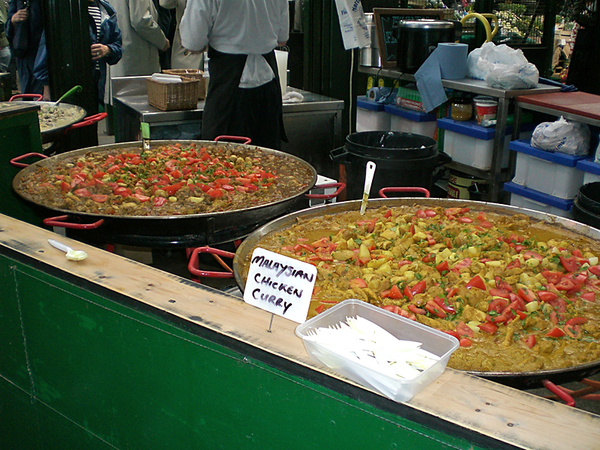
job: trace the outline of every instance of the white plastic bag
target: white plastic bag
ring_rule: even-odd
[[[482,47],[477,48],[472,51],[468,54],[467,61],[467,76],[470,78],[476,79],[484,81],[487,75],[487,73],[482,70],[478,67],[478,62],[483,48],[488,45],[494,45],[493,43],[489,42],[483,44]]]
[[[528,62],[521,49],[514,49],[504,44],[498,45],[488,42],[483,45],[476,61],[477,70],[471,70],[475,78],[484,79],[490,87],[507,90],[531,88],[536,87],[539,80],[539,72],[535,65]],[[475,65],[473,60],[470,65]]]
[[[531,146],[540,149],[553,152],[558,152],[578,156],[588,155],[590,148],[591,133],[588,125],[577,122],[568,121],[562,117],[554,122],[543,122],[536,127],[531,138]]]

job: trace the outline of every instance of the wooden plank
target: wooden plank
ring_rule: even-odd
[[[353,384],[332,372],[315,364],[308,358],[301,341],[294,333],[297,324],[275,315],[270,331],[271,314],[247,305],[240,299],[200,285],[188,280],[55,234],[49,231],[0,215],[0,245],[111,290],[221,334],[251,345],[300,365]],[[524,449],[549,449],[562,448],[597,449],[600,441],[600,416],[570,407],[448,368],[442,376],[405,405],[478,433]],[[89,256],[85,261],[77,262],[67,260],[63,253],[51,247],[46,241],[50,238],[56,239],[76,249],[85,250]]]

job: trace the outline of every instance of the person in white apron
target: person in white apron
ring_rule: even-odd
[[[188,0],[179,28],[183,48],[199,53],[208,46],[209,70],[209,83],[202,122],[202,138],[209,140],[221,135],[231,135],[249,137],[254,145],[280,150],[281,140],[285,140],[282,116],[282,96],[274,51],[275,47],[285,45],[289,37],[289,13],[287,0],[258,0],[241,2],[233,0]]]

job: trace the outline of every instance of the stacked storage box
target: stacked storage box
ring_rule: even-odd
[[[408,109],[393,105],[385,105],[384,111],[390,116],[390,130],[393,131],[404,132],[417,134],[434,138],[437,126],[436,117],[434,114],[427,113]]]
[[[566,154],[549,152],[531,147],[528,141],[510,141],[510,149],[517,152],[515,175],[512,181],[504,184],[504,190],[511,193],[511,205],[523,207],[570,218],[573,201],[583,183],[584,172],[577,168],[578,162],[586,157],[582,156],[574,156]]]
[[[444,152],[452,157],[453,161],[483,170],[489,170],[492,166],[493,149],[495,133],[495,127],[488,128],[480,126],[474,121],[458,121],[448,118],[437,119],[437,124],[439,128],[444,130],[443,147]],[[512,127],[506,127],[506,133],[505,146],[502,152],[502,168],[508,167],[509,157],[509,148],[510,136],[512,133]],[[529,138],[531,135],[532,126],[522,126],[521,138]]]
[[[583,184],[600,181],[600,164],[594,162],[594,157],[586,159],[582,159],[577,162],[577,169],[583,172]]]
[[[384,104],[371,101],[365,96],[357,96],[357,119],[356,130],[357,132],[370,131],[390,131],[390,115],[384,111]]]

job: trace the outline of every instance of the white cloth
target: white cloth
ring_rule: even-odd
[[[123,49],[123,55],[121,60],[111,68],[111,77],[150,75],[161,70],[158,52],[166,46],[167,39],[157,23],[158,14],[152,0],[110,0],[110,4],[116,9],[118,25],[122,33]]]
[[[287,42],[289,35],[289,8],[287,0],[188,0],[179,28],[182,44],[186,48],[198,52],[210,44],[216,50],[224,53],[249,55],[240,83],[241,88],[250,88],[260,86],[274,79],[275,75],[261,55],[271,52],[279,43]]]
[[[203,70],[203,53],[193,52],[183,47],[179,30],[182,16],[183,16],[186,6],[187,0],[159,0],[159,5],[167,9],[175,9],[176,19],[176,27],[171,50],[171,69],[198,69]]]

